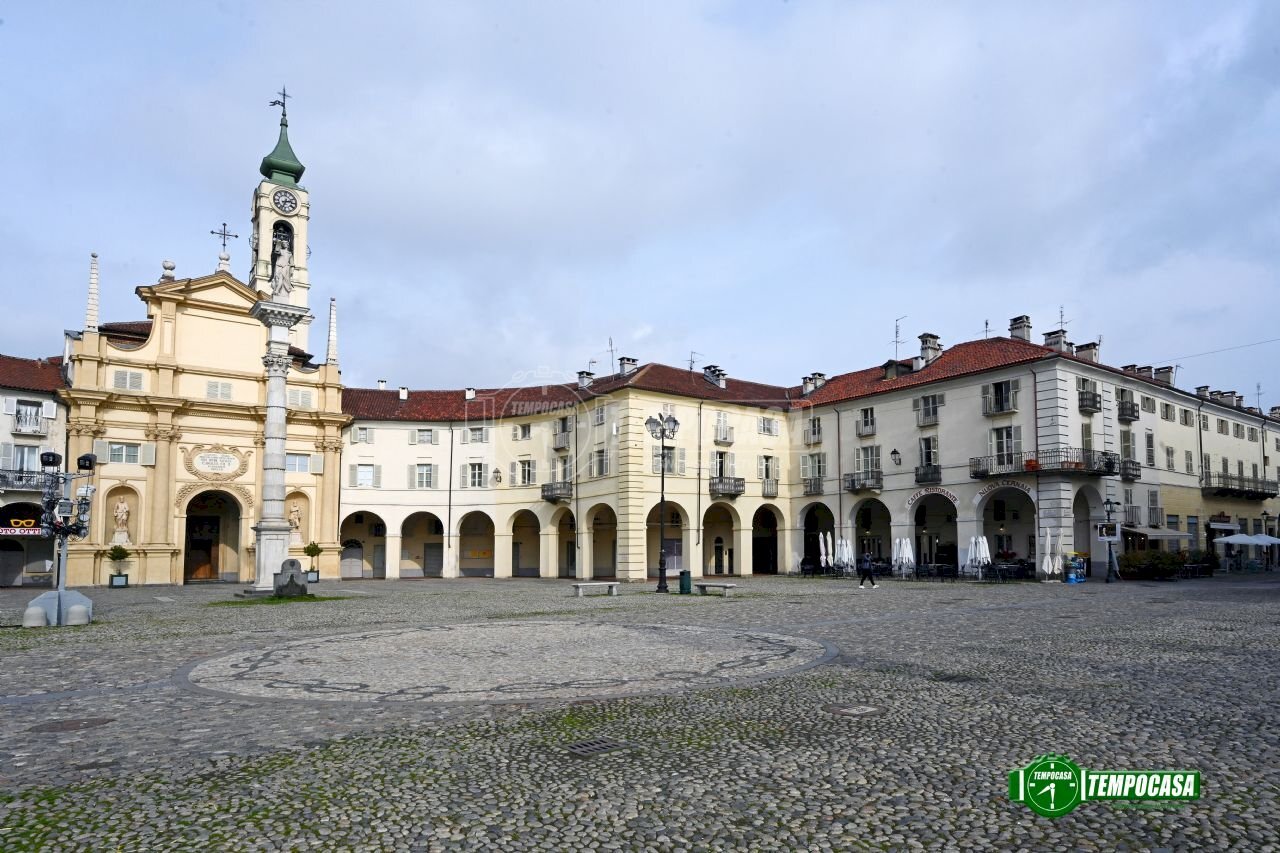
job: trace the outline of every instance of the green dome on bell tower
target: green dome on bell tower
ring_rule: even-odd
[[[306,169],[299,161],[290,144],[287,133],[287,116],[282,110],[279,137],[275,147],[261,162],[260,173],[269,180],[275,183],[288,186],[296,186]]]

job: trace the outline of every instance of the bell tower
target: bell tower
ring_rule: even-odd
[[[249,285],[267,299],[307,308],[309,295],[308,252],[309,195],[299,182],[305,170],[291,147],[287,132],[287,90],[282,88],[279,99],[270,103],[281,108],[279,137],[274,149],[261,160],[260,171],[263,179],[255,189],[252,206],[252,232],[250,238],[252,264]],[[291,330],[291,342],[306,351],[309,319]]]

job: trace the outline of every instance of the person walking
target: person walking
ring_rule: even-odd
[[[872,572],[872,559],[869,552],[864,552],[859,567],[859,583],[858,588],[862,590],[864,582],[871,582],[871,589],[877,589],[879,586],[875,582]]]

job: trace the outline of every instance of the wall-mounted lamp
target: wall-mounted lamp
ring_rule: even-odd
[[[896,448],[891,451],[890,455],[891,459],[896,466],[900,466],[902,458],[901,454]]]
[[[500,469],[495,467],[493,474],[493,481],[496,483],[501,483],[502,479],[501,473]]]

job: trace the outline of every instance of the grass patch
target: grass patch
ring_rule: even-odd
[[[257,598],[211,602],[205,605],[211,607],[237,607],[271,605],[279,605],[314,602],[347,600],[351,596],[321,596],[308,594],[303,596],[295,597],[277,597],[273,596]]]

